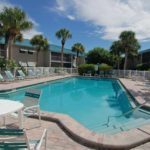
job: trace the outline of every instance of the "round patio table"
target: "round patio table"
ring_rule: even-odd
[[[18,118],[19,124],[19,128],[23,128],[23,122],[22,124],[23,120],[23,108],[24,106],[21,102],[9,100],[7,99],[0,99],[0,117],[4,117],[5,118],[6,116],[12,114],[10,113],[18,112]]]

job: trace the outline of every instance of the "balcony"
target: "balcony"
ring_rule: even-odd
[[[51,61],[54,62],[60,62],[61,60],[61,56],[51,56]],[[65,63],[66,62],[70,62],[71,64],[71,57],[66,57],[65,55],[63,59]]]

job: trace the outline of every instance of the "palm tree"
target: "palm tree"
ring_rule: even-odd
[[[125,71],[127,68],[128,58],[129,54],[133,56],[133,55],[137,55],[138,51],[139,48],[140,50],[140,45],[138,41],[135,36],[135,33],[132,31],[124,31],[120,34],[120,38],[119,36],[121,42],[121,46],[123,51],[125,54],[124,69]]]
[[[122,50],[121,43],[121,41],[117,40],[119,41],[114,41],[111,46],[110,48],[111,52],[110,50],[111,54],[115,55],[114,56],[114,58],[117,62],[117,67],[119,70],[120,66],[120,62]]]
[[[23,39],[22,34],[21,32],[24,31],[31,29],[33,25],[32,22],[28,21],[27,17],[24,11],[17,7],[13,8],[11,8],[5,7],[1,13],[0,14],[0,21],[3,25],[1,29],[0,27],[0,32],[5,38],[6,53],[6,57],[7,59],[11,59],[11,49],[12,43],[16,40],[21,40]]]
[[[41,35],[35,35],[30,41],[31,43],[35,48],[37,52],[35,53],[37,54],[36,57],[36,66],[38,66],[38,59],[39,53],[40,51],[44,51],[48,50],[49,46],[48,40]]]
[[[77,53],[77,58],[79,55],[80,54],[84,53],[85,49],[83,45],[80,43],[75,43],[72,47],[72,51]]]
[[[59,30],[58,30],[55,35],[57,35],[55,36],[59,39],[61,39],[62,48],[61,49],[61,67],[63,67],[63,57],[64,47],[66,40],[72,38],[72,35],[70,31],[64,28]]]
[[[78,64],[79,59],[78,61],[79,54],[83,54],[85,50],[84,46],[80,43],[75,43],[72,47],[72,51],[75,52],[76,52],[77,56],[76,54],[77,58],[77,66],[79,63]]]

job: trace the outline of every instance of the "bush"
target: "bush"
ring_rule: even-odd
[[[102,63],[104,64],[100,64],[99,69],[99,71],[108,71],[112,70],[112,66],[110,66],[106,64]]]
[[[83,75],[85,73],[90,73],[94,74],[95,70],[95,65],[93,64],[82,64],[78,67],[78,71],[80,75]]]
[[[148,70],[150,67],[150,63],[144,63],[142,64],[138,64],[136,67],[137,70]]]
[[[7,60],[6,63],[6,69],[8,69],[12,70],[16,67],[18,66],[14,60]]]

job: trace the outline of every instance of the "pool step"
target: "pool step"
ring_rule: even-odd
[[[121,128],[123,130],[128,130],[142,126],[147,124],[150,123],[150,119],[144,119],[140,118],[142,119],[138,119],[135,121],[123,124]]]
[[[100,129],[101,134],[102,133],[109,134],[115,134],[122,131],[121,128],[116,128],[112,126],[108,126],[110,127],[106,127],[102,129]]]
[[[150,119],[147,120],[143,118],[139,118],[139,119],[129,121],[129,122],[121,124],[113,125],[106,127],[108,126],[104,126],[99,129],[99,132],[102,133],[110,134],[114,134],[118,133],[122,131],[126,131],[131,129],[139,127],[148,123],[150,123]]]

